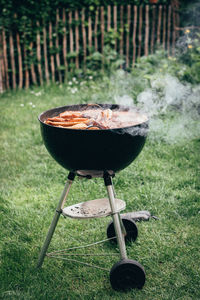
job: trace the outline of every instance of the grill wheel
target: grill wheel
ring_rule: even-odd
[[[110,272],[110,282],[113,289],[118,291],[122,291],[131,289],[136,288],[140,289],[144,286],[145,280],[145,273],[144,269],[142,265],[136,261],[127,259],[124,259],[114,264]]]
[[[125,238],[125,242],[133,242],[137,239],[138,233],[137,225],[136,224],[132,219],[123,217],[122,220],[124,226],[127,234],[126,234]],[[112,238],[112,237],[116,236],[113,222],[112,220],[108,225],[107,228],[107,236],[108,238]],[[114,241],[116,244],[117,240],[116,238],[114,239],[112,239],[111,242]]]

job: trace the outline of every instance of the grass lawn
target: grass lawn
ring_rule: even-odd
[[[94,88],[92,84],[83,90],[72,92],[64,87],[39,88],[18,92],[8,92],[1,96],[0,103],[1,116],[0,121],[0,220],[1,224],[0,239],[0,298],[17,300],[62,299],[105,299],[179,300],[200,299],[200,291],[199,287],[200,277],[200,219],[200,139],[190,140],[168,144],[164,142],[148,139],[143,150],[136,160],[127,168],[115,176],[114,183],[117,197],[125,200],[127,205],[126,212],[137,210],[148,210],[160,219],[138,223],[139,235],[136,242],[127,245],[128,257],[138,261],[144,266],[146,273],[146,282],[143,290],[134,290],[122,293],[112,290],[109,280],[109,271],[90,268],[74,262],[46,258],[42,269],[36,269],[37,259],[64,185],[68,173],[54,161],[47,152],[43,144],[37,117],[42,111],[52,107],[75,103],[90,101]],[[51,251],[94,242],[106,238],[106,228],[111,217],[89,220],[65,219],[61,216],[49,249]],[[77,179],[73,185],[68,198],[68,205],[106,196],[106,192],[102,179],[86,180]],[[109,269],[118,261],[118,257],[106,256],[108,257],[83,258],[84,261]],[[91,252],[108,253],[118,253],[118,249],[108,242],[91,248]],[[79,254],[90,250],[79,250]]]

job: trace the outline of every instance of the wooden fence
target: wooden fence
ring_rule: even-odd
[[[90,11],[86,9],[70,11],[63,9],[57,10],[55,20],[47,23],[43,21],[37,21],[37,31],[30,36],[25,36],[24,32],[17,30],[8,31],[4,27],[0,33],[0,93],[7,89],[26,88],[33,84],[43,85],[43,84],[57,81],[61,83],[66,80],[69,73],[76,69],[87,70],[88,57],[94,52],[104,54],[105,44],[109,44],[120,56],[124,58],[124,68],[134,67],[137,57],[154,53],[158,46],[168,51],[169,55],[173,55],[178,34],[177,28],[179,20],[177,11],[170,5],[142,5],[142,6],[130,5],[126,6],[115,6],[99,7],[94,11]],[[104,61],[104,55],[101,56],[101,64],[103,67]]]

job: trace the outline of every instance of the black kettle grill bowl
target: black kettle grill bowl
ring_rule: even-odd
[[[70,129],[52,126],[44,123],[47,118],[56,116],[67,110],[79,111],[88,108],[87,104],[82,104],[80,105],[73,105],[54,108],[46,111],[40,114],[39,118],[41,129],[42,138],[47,149],[53,158],[62,166],[68,170],[74,172],[81,170],[89,170],[106,171],[110,170],[114,172],[120,171],[129,165],[137,156],[143,148],[146,138],[146,134],[148,127],[148,120],[138,125],[128,127],[112,129],[88,130],[84,130]],[[114,110],[122,110],[127,111],[130,107],[118,105],[100,104],[102,108]],[[95,105],[94,106],[90,106],[90,108],[97,108]]]

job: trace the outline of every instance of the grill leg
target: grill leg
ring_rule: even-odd
[[[108,194],[110,205],[112,213],[112,217],[116,235],[117,240],[120,252],[120,255],[121,259],[127,259],[127,256],[125,243],[124,234],[126,234],[126,232],[120,217],[120,215],[117,211],[116,206],[115,199],[112,182],[111,178],[109,174],[105,174],[104,177],[105,186],[106,186]]]
[[[44,243],[38,258],[37,266],[38,268],[42,266],[45,256],[52,238],[58,221],[66,200],[68,194],[71,186],[75,177],[75,174],[71,172],[70,172],[68,176],[68,179],[66,183],[62,194],[55,212],[55,214],[50,226]]]

